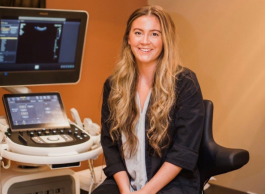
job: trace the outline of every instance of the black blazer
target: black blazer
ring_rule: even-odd
[[[196,165],[198,157],[199,148],[202,134],[204,118],[204,105],[200,87],[195,74],[190,70],[185,67],[183,71],[176,80],[177,84],[176,92],[177,100],[170,113],[171,119],[170,125],[168,129],[168,133],[171,138],[170,146],[162,152],[162,156],[161,158],[153,154],[147,136],[146,139],[146,168],[148,181],[155,175],[164,162],[169,162],[182,168],[181,172],[167,185],[158,194],[182,194],[200,194],[199,185],[199,172]],[[102,126],[101,141],[107,165],[104,171],[107,177],[103,184],[116,184],[113,175],[120,171],[126,171],[126,166],[124,160],[121,156],[121,139],[117,142],[113,142],[110,136],[110,121],[107,121],[109,114],[109,109],[107,103],[111,88],[109,79],[107,79],[104,85],[101,122]],[[149,121],[147,116],[146,121],[146,129],[149,129]]]

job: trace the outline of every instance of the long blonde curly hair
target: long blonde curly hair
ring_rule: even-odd
[[[122,146],[123,153],[123,157],[125,152],[127,157],[131,157],[137,152],[138,144],[138,139],[135,132],[135,128],[139,117],[139,109],[136,103],[136,92],[138,75],[135,58],[128,43],[128,38],[133,21],[142,16],[152,15],[158,18],[161,28],[163,47],[162,51],[158,58],[152,89],[152,93],[148,112],[147,112],[150,124],[150,128],[146,129],[149,142],[155,153],[161,157],[161,150],[169,145],[170,139],[168,136],[167,129],[171,119],[169,115],[171,109],[175,102],[177,97],[175,93],[176,89],[176,82],[178,76],[182,70],[178,53],[177,44],[177,37],[175,31],[175,26],[169,14],[164,11],[160,6],[145,6],[132,13],[128,20],[126,30],[123,39],[122,47],[119,61],[116,66],[110,78],[111,90],[109,95],[108,104],[110,111],[109,121],[111,121],[110,135],[111,135],[113,141],[117,140],[121,137],[121,133],[125,135],[126,139]]]

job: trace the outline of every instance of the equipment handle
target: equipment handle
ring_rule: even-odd
[[[45,165],[46,164],[55,164],[72,163],[86,160],[91,159],[97,158],[103,151],[101,146],[95,149],[82,153],[72,155],[60,156],[39,156],[25,155],[11,152],[7,150],[1,150],[1,156],[4,158],[15,161],[24,163],[37,164],[41,164]]]

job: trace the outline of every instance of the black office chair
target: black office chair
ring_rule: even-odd
[[[198,164],[198,168],[200,172],[200,190],[203,191],[203,187],[209,180],[213,176],[229,172],[240,168],[249,162],[249,152],[245,150],[241,149],[236,149],[226,148],[219,145],[214,141],[212,131],[213,109],[213,103],[209,100],[204,100],[205,112],[205,117],[203,133],[199,154]]]

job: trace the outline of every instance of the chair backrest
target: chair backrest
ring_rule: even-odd
[[[240,168],[244,165],[249,162],[249,155],[248,151],[241,149],[236,149],[226,148],[219,145],[214,141],[212,130],[213,112],[213,103],[209,100],[204,100],[205,112],[205,116],[203,134],[199,153],[199,157],[197,165],[200,172],[200,181],[201,181],[200,185],[202,190],[205,183],[213,176],[229,172]]]

